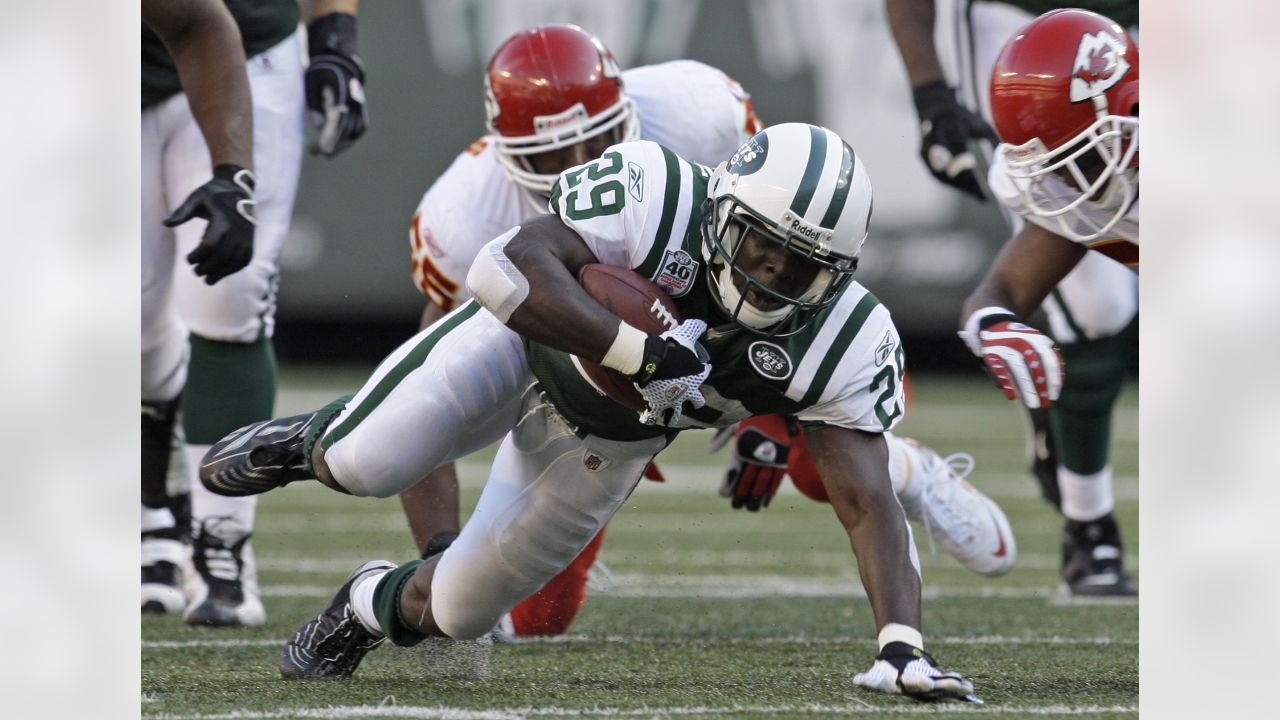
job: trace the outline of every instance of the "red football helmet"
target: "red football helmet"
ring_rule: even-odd
[[[1139,131],[1139,71],[1138,48],[1119,25],[1096,13],[1075,9],[1046,12],[1018,31],[1004,46],[994,64],[991,82],[991,110],[996,130],[1003,142],[999,149],[1028,211],[1041,217],[1056,218],[1062,235],[1083,243],[1105,234],[1124,216],[1137,196]]]
[[[639,138],[639,121],[634,102],[624,94],[620,68],[609,50],[595,37],[576,25],[543,25],[524,29],[504,42],[494,53],[485,76],[485,101],[488,130],[493,134],[497,155],[515,182],[542,193],[549,193],[557,175],[536,173],[528,161],[528,156],[577,144],[618,127],[619,143]]]

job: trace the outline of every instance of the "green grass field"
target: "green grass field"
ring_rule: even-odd
[[[978,459],[972,481],[1006,508],[1019,542],[1019,565],[1008,576],[993,581],[970,574],[945,555],[932,559],[922,530],[917,532],[925,584],[924,620],[927,646],[945,667],[968,674],[987,705],[927,704],[854,690],[849,677],[871,664],[875,630],[847,542],[829,507],[810,502],[789,486],[760,514],[733,511],[716,493],[724,458],[706,455],[706,433],[690,433],[658,459],[670,482],[644,482],[610,525],[600,556],[616,577],[612,591],[592,593],[567,638],[496,645],[426,643],[411,650],[385,646],[371,654],[351,681],[285,683],[276,672],[277,650],[298,625],[320,610],[351,569],[365,559],[409,560],[414,552],[397,501],[355,500],[309,482],[269,494],[260,501],[255,544],[269,621],[264,628],[232,630],[190,628],[176,618],[145,616],[142,621],[142,715],[147,718],[431,718],[477,720],[535,717],[697,717],[771,718],[888,715],[1129,718],[1138,715],[1138,603],[1069,601],[1058,591],[1058,518],[1023,471],[1022,429],[1015,409],[976,372],[970,378],[916,377],[914,407],[898,430],[946,454],[964,449]],[[1137,386],[1128,387],[1114,425],[1117,511],[1125,531],[1129,568],[1137,574]],[[359,384],[360,373],[286,370],[278,414],[312,409]],[[474,502],[487,467],[483,456],[462,464],[465,503]]]

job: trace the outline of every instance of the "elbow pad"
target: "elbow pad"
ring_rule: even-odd
[[[530,288],[528,280],[504,253],[505,246],[520,231],[520,226],[516,226],[488,243],[483,247],[468,272],[466,283],[469,290],[479,303],[505,324],[528,296]]]

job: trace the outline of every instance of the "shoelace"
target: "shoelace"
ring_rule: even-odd
[[[197,545],[198,552],[196,561],[202,568],[205,574],[212,578],[226,582],[235,582],[240,580],[243,561],[234,545],[230,545],[213,531],[215,527],[223,522],[224,518],[210,518],[202,523]]]
[[[944,502],[938,503],[936,507],[943,510],[944,517],[941,524],[944,529],[949,530],[961,524],[970,524],[969,520],[953,511],[950,502],[961,480],[971,474],[975,466],[975,460],[971,454],[963,452],[952,453],[944,458],[922,448],[922,452],[928,452],[938,459],[930,466],[924,477],[924,486],[920,492],[926,509],[921,513],[928,540],[931,558],[936,560],[937,556],[930,517],[927,507],[935,507],[929,503],[930,494],[935,484],[935,480],[940,472],[956,476],[949,480],[949,491]]]

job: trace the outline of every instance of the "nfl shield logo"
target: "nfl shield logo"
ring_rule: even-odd
[[[597,452],[588,448],[584,450],[583,461],[583,465],[585,469],[591,472],[597,472],[609,466],[611,463],[608,458]]]

